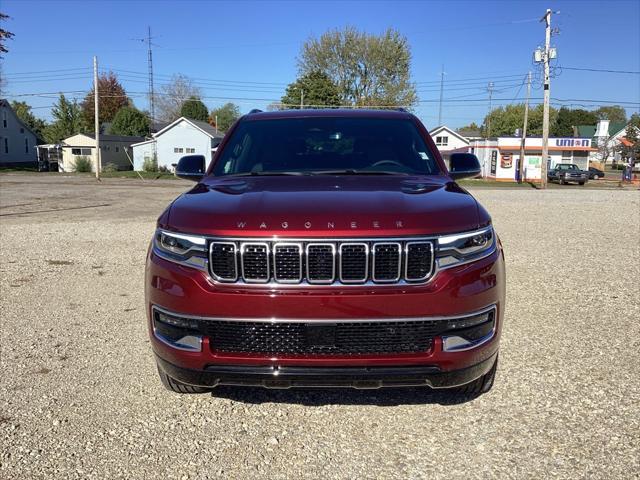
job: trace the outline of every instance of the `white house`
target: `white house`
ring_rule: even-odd
[[[5,167],[35,167],[37,164],[37,137],[33,131],[19,119],[11,107],[10,103],[4,99],[0,99],[0,166]]]
[[[212,153],[218,146],[224,135],[206,122],[197,121],[181,117],[153,134],[151,139],[132,145],[134,165],[134,170],[144,170],[145,162],[152,162],[156,152],[158,168],[173,171],[179,159],[183,156],[190,154],[197,154],[204,155],[207,164],[212,160]]]
[[[429,132],[441,154],[445,152],[458,149],[469,145],[469,139],[466,138],[459,133],[443,125],[444,126],[439,126],[433,129]]]
[[[517,172],[520,159],[521,137],[499,137],[490,139],[471,142],[467,150],[469,153],[473,153],[478,157],[481,167],[482,177],[503,181],[517,181]],[[589,169],[589,154],[597,149],[591,147],[591,138],[549,138],[548,145],[548,168],[552,168],[559,163],[572,163],[585,170]],[[542,137],[527,137],[525,145],[524,172],[525,180],[532,181],[540,181],[541,175],[542,147]]]
[[[140,142],[144,137],[130,136],[106,135],[100,134],[101,165],[103,169],[108,166],[112,166],[119,170],[132,170],[132,144]],[[80,133],[64,139],[61,144],[62,148],[62,161],[58,165],[59,170],[65,172],[75,171],[75,162],[80,157],[88,157],[95,166],[95,136],[93,133],[89,134]]]

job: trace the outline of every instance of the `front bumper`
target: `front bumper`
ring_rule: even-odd
[[[497,353],[479,363],[466,368],[445,372],[436,365],[393,367],[292,367],[225,365],[211,365],[203,370],[193,370],[179,367],[157,357],[159,367],[172,378],[189,385],[211,387],[222,385],[263,387],[272,389],[305,388],[324,387],[322,388],[348,387],[358,389],[375,389],[385,387],[398,387],[427,386],[435,389],[450,388],[467,384],[489,372],[498,357]]]
[[[373,386],[400,385],[430,385],[435,388],[467,383],[487,372],[498,350],[504,312],[505,278],[502,249],[498,248],[493,254],[475,262],[439,271],[429,283],[423,285],[338,287],[334,286],[290,289],[262,288],[213,284],[203,272],[169,262],[150,253],[147,263],[145,283],[148,321],[151,344],[161,367],[172,377],[187,384],[208,386],[227,383],[270,386],[285,378],[284,386],[327,385],[362,386],[370,382]],[[272,355],[218,351],[211,339],[205,336],[199,352],[176,349],[154,335],[152,314],[154,306],[187,316],[228,319],[294,319],[301,322],[325,321],[334,323],[356,321],[360,319],[407,319],[464,316],[495,305],[495,330],[489,340],[474,348],[445,352],[443,336],[436,336],[428,349],[409,353],[345,355],[288,354]]]

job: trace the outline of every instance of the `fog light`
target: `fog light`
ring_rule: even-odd
[[[468,350],[479,346],[491,340],[495,333],[495,309],[491,311],[469,317],[450,320],[448,323],[448,330],[442,338],[443,351],[450,352]]]
[[[198,331],[198,325],[195,320],[169,315],[158,311],[154,311],[154,322],[153,329],[154,335],[157,339],[170,346],[177,349],[182,350],[198,352],[202,351],[202,337]]]

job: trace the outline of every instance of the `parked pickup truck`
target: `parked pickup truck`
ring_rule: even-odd
[[[580,170],[576,164],[560,163],[548,172],[548,181],[556,181],[561,185],[563,185],[572,182],[580,184],[578,185],[583,185],[588,181],[589,175],[589,171]]]
[[[256,386],[271,388],[310,387],[370,388],[412,386],[453,389],[462,396],[476,396],[489,390],[494,382],[505,304],[505,271],[503,250],[488,213],[455,179],[476,176],[481,170],[476,156],[468,153],[451,154],[448,171],[425,126],[413,115],[403,111],[361,110],[294,110],[247,113],[229,130],[208,167],[203,156],[191,155],[179,159],[176,175],[196,182],[195,186],[176,198],[160,216],[148,251],[145,282],[146,311],[150,338],[162,384],[175,393],[202,393],[219,385]]]

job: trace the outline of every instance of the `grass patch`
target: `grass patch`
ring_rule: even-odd
[[[113,172],[102,172],[101,175],[104,178],[132,178],[139,179],[141,175],[143,179],[172,179],[177,180],[178,178],[173,174],[169,172],[152,172],[142,171],[138,172],[134,171],[117,171]]]

